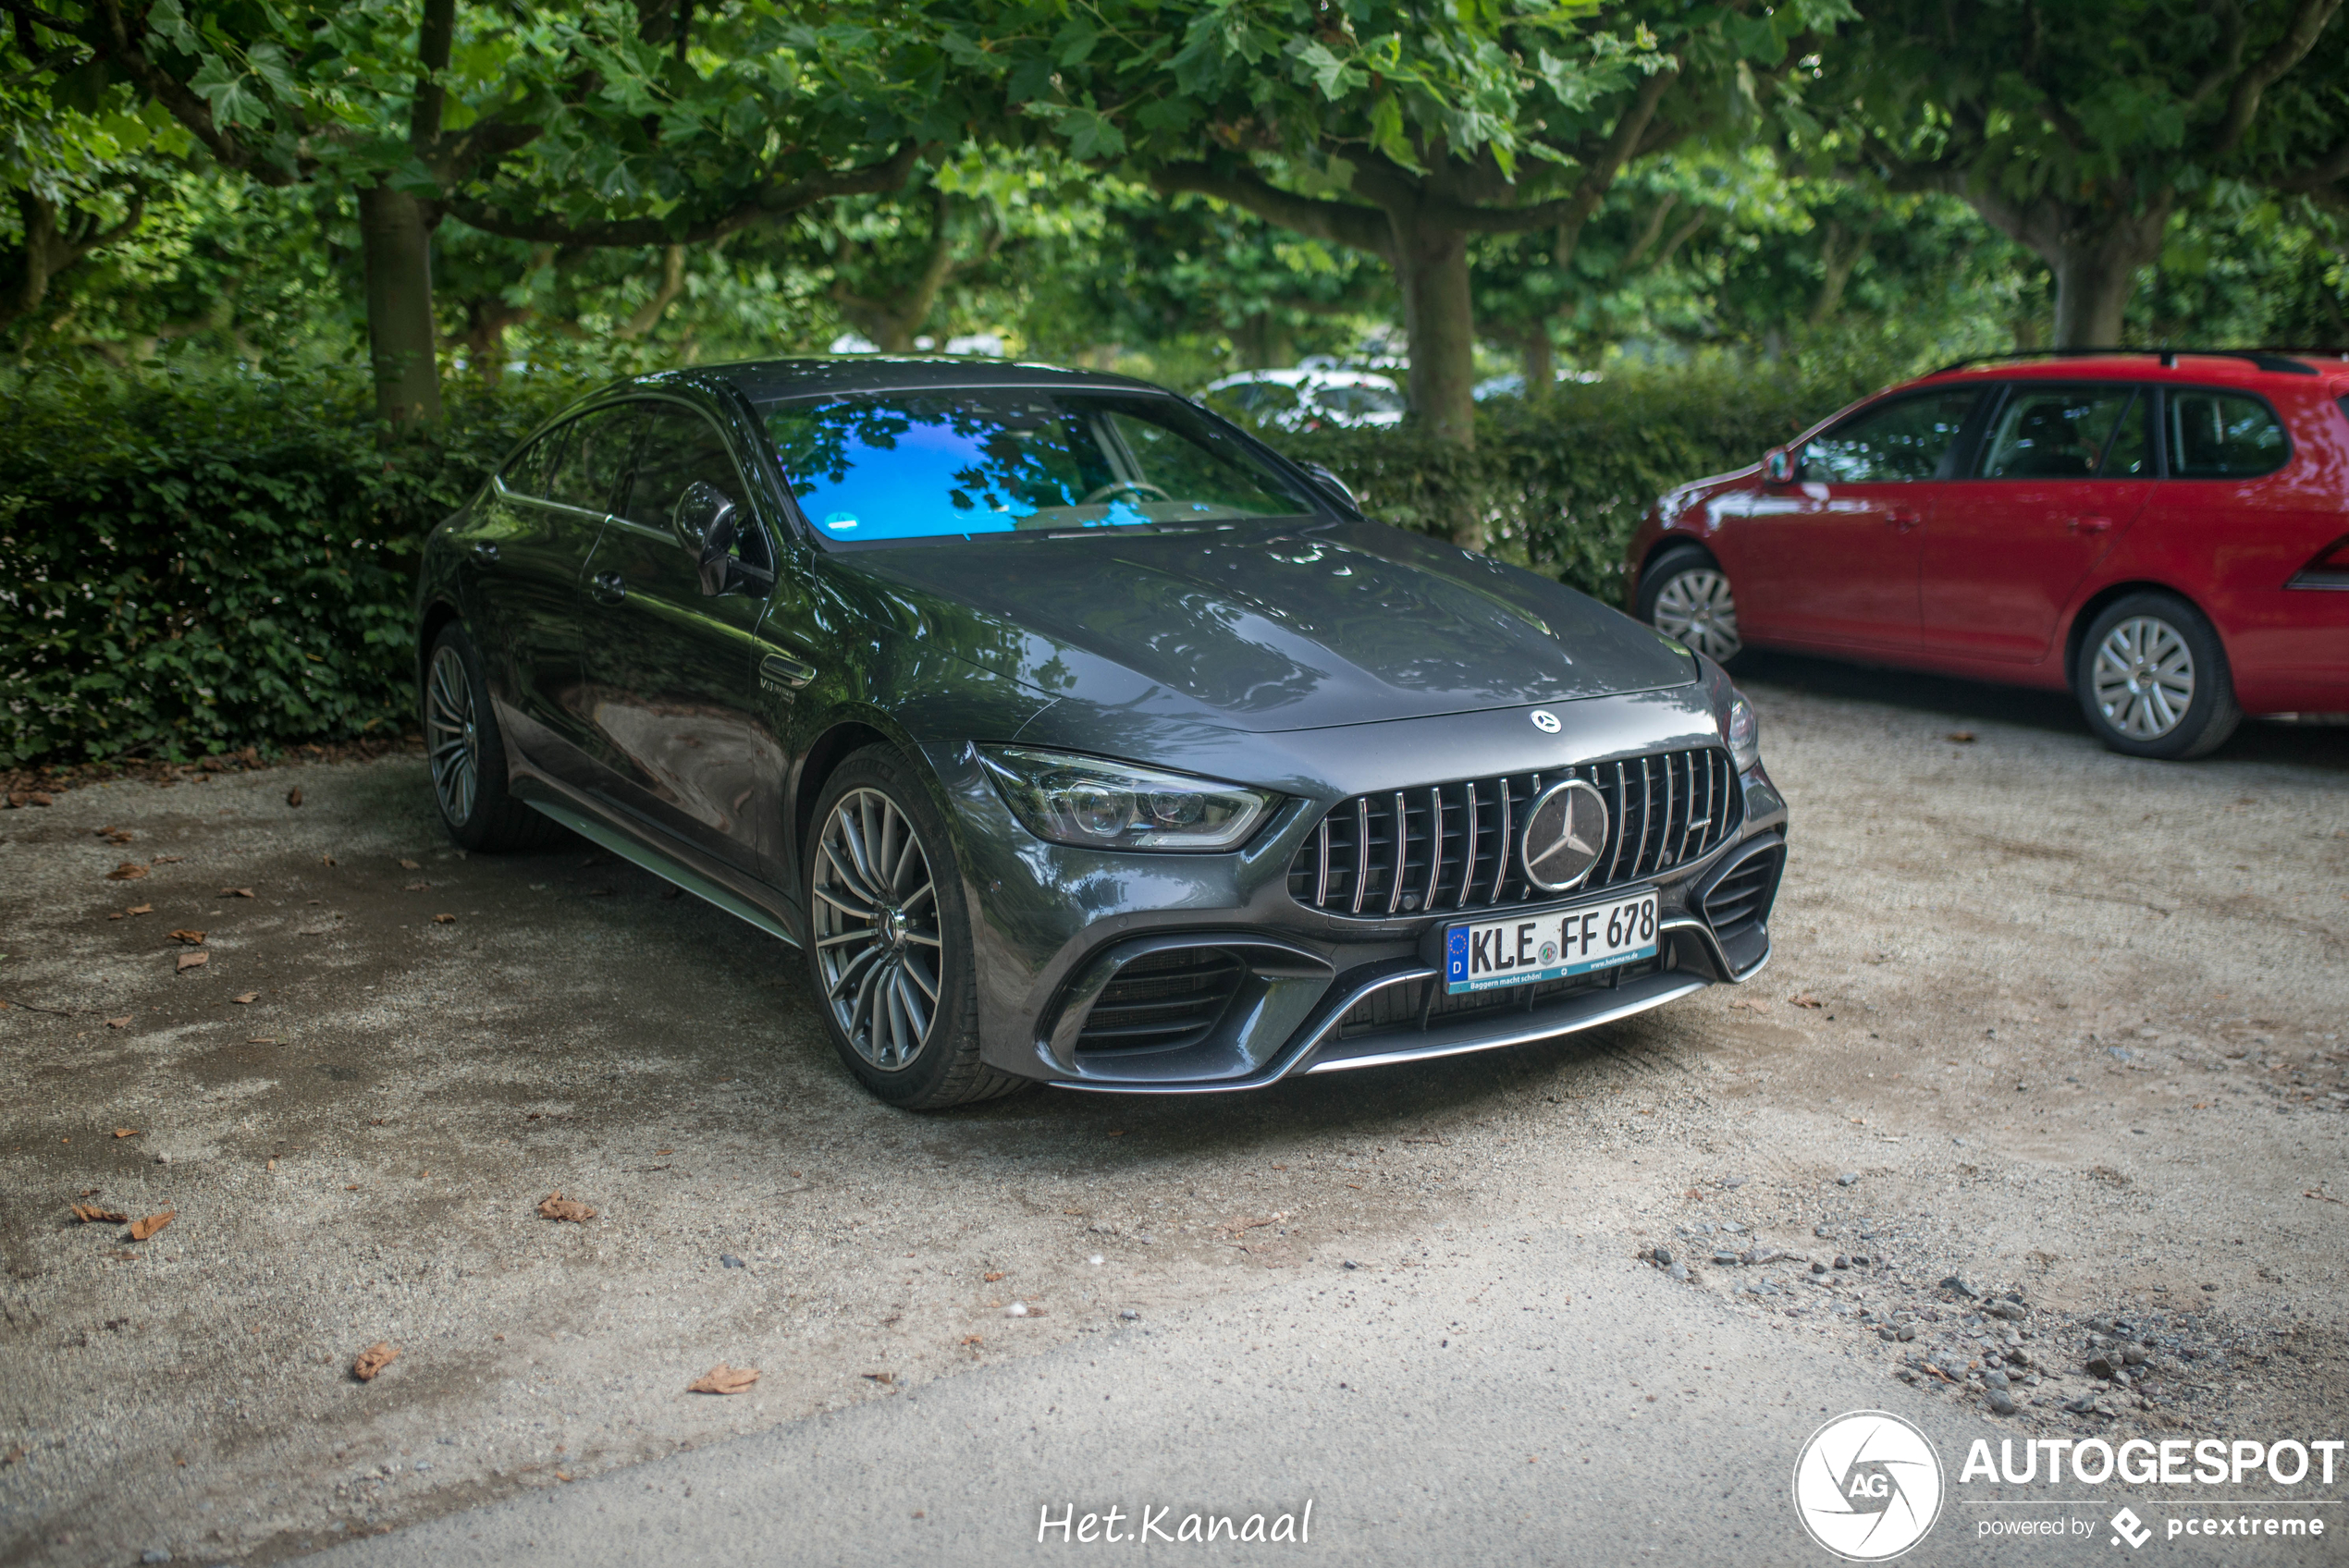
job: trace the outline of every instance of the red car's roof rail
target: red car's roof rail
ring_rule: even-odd
[[[2138,348],[2107,347],[2021,349],[1973,356],[1946,364],[1930,373],[1936,375],[1980,364],[2045,358],[2097,358],[2127,355],[2157,355],[2164,368],[2174,367],[2180,356],[2232,358],[2244,361],[2264,371],[2312,375],[2318,373],[2302,361],[2302,357],[2349,359],[2349,348],[2246,348],[2226,349],[2178,347]]]

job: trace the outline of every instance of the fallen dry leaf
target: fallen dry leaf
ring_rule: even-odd
[[[176,973],[184,972],[190,969],[205,965],[208,962],[209,953],[201,949],[179,953],[176,966]]]
[[[54,803],[54,799],[48,792],[36,790],[28,792],[25,799],[27,804],[39,807],[48,807]]]
[[[117,1128],[113,1134],[117,1139],[127,1138],[138,1135],[135,1130],[125,1128]]]
[[[1744,1010],[1758,1013],[1766,1013],[1771,1010],[1768,1003],[1757,998],[1740,998],[1728,1003],[1730,1010]]]
[[[105,1020],[107,1026],[113,1028],[124,1028],[129,1026],[132,1021],[129,1015],[118,1018],[112,1018]]]
[[[184,929],[174,929],[168,934],[170,937],[191,946],[201,945],[204,941],[206,933],[201,930]]]
[[[274,1171],[277,1168],[277,1161],[274,1158],[267,1160],[266,1165],[266,1170]]]
[[[431,883],[420,881],[405,885],[402,890],[409,891],[417,891],[429,890]]]
[[[351,1375],[359,1380],[370,1381],[400,1355],[400,1350],[387,1341],[380,1341],[361,1353],[351,1365]]]
[[[971,1346],[979,1344],[983,1341],[981,1336],[971,1334],[964,1337],[960,1341],[961,1346]]]
[[[178,864],[183,862],[186,857],[177,855],[158,855],[154,858],[154,864]]]
[[[297,784],[289,790],[286,797],[287,804],[291,807],[300,807],[302,803],[303,797],[301,789]]]
[[[457,918],[453,913],[437,913],[433,918],[433,923],[438,925],[454,924]]]
[[[95,1223],[117,1224],[127,1223],[127,1217],[124,1213],[98,1208],[93,1206],[77,1203],[69,1206],[70,1210],[76,1219],[82,1223]]]
[[[685,1391],[722,1395],[742,1393],[748,1390],[760,1376],[758,1369],[731,1367],[722,1362],[690,1385]]]
[[[543,1218],[561,1221],[582,1222],[596,1217],[596,1210],[583,1204],[563,1198],[560,1191],[557,1190],[543,1200],[536,1210]]]
[[[1809,993],[1802,993],[1789,997],[1789,1001],[1796,1007],[1812,1010],[1821,1009],[1824,1005],[1815,996]]]
[[[1946,739],[1951,742],[1962,743],[1973,743],[1976,739],[1975,733],[1966,730],[1957,730],[1947,733]]]
[[[412,871],[421,869],[420,863],[412,859],[400,858],[398,863],[401,869]]]
[[[983,1280],[990,1283],[1001,1281],[1005,1276],[1002,1271],[989,1271],[983,1275]]]
[[[118,827],[106,827],[94,830],[94,835],[113,844],[119,845],[131,841],[136,837],[130,830]]]
[[[2303,1197],[2343,1205],[2344,1199],[2316,1190],[2305,1190]]]
[[[333,866],[338,864],[330,852],[321,854],[321,864],[327,866]]]
[[[232,998],[231,1002],[238,1004],[249,1004],[257,1000],[260,994],[256,991],[243,994]]]
[[[129,906],[122,912],[124,915],[133,917],[153,913],[153,907],[150,903],[136,906]]]
[[[250,900],[255,898],[252,889],[249,888],[228,888],[220,890],[217,896],[241,898]]]
[[[885,1372],[870,1372],[859,1375],[865,1378],[884,1386],[894,1386],[894,1374]]]
[[[129,1232],[130,1239],[135,1242],[143,1242],[169,1224],[176,1215],[176,1210],[166,1210],[131,1223]]]
[[[105,876],[110,880],[132,880],[143,878],[149,875],[148,866],[126,861]]]

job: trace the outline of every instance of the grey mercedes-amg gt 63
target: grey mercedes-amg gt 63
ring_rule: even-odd
[[[841,1058],[876,1096],[904,1108],[948,1108],[1039,1081],[1073,1088],[1166,1093],[1249,1089],[1287,1078],[1525,1043],[1601,1024],[1759,970],[1784,857],[1786,808],[1759,761],[1754,715],[1719,668],[1654,631],[1543,577],[1368,520],[1328,472],[1298,466],[1184,398],[1125,377],[1024,364],[873,359],[744,363],[638,377],[585,398],[530,438],[427,544],[418,588],[419,678],[432,780],[450,834],[471,850],[523,847],[567,827],[795,946]]]

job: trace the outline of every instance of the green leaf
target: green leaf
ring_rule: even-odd
[[[216,121],[224,126],[265,124],[268,113],[266,103],[252,90],[243,74],[233,69],[217,55],[205,54],[199,69],[188,83],[190,89],[206,100]]]

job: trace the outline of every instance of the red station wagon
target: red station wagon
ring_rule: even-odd
[[[2189,758],[2217,748],[2245,715],[2349,712],[2349,355],[2180,350],[2033,356],[2029,362],[1965,362],[1863,400],[1744,470],[1691,483],[1661,498],[1634,536],[1628,563],[1636,615],[1725,663],[1744,645],[1787,649],[2076,692],[2092,729],[2113,749],[2147,757]]]

